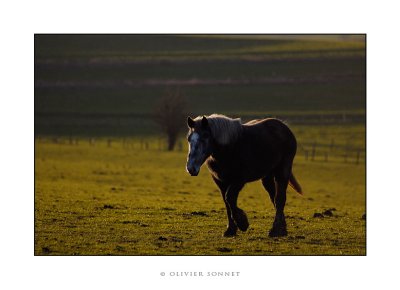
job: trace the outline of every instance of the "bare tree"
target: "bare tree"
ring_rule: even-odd
[[[156,105],[154,113],[154,120],[159,126],[161,130],[167,137],[168,148],[169,152],[173,150],[180,132],[182,131],[185,126],[186,110],[186,103],[182,93],[179,88],[172,90],[167,90],[164,96],[160,98]]]

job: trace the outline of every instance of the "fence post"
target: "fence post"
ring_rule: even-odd
[[[317,146],[316,142],[315,142],[312,147],[311,158],[312,161],[314,161],[316,152],[316,148]]]
[[[360,150],[357,150],[356,164],[358,165],[359,164],[360,154]]]

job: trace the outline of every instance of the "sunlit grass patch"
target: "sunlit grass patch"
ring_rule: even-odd
[[[247,212],[250,224],[249,230],[245,233],[240,232],[236,238],[222,238],[226,223],[226,213],[221,196],[204,167],[197,178],[191,177],[185,172],[186,151],[165,152],[155,148],[147,150],[124,146],[116,142],[109,147],[106,140],[98,141],[94,146],[83,140],[76,145],[42,142],[35,142],[35,254],[40,255],[323,255],[362,255],[366,254],[365,233],[366,222],[362,217],[365,212],[365,164],[312,162],[303,160],[301,156],[295,159],[294,171],[305,192],[303,197],[289,190],[286,211],[289,235],[283,238],[275,239],[268,238],[268,231],[272,224],[274,213],[273,207],[259,182],[247,184],[239,196],[239,206]],[[318,212],[323,217],[313,217]],[[332,214],[326,214],[329,209]]]

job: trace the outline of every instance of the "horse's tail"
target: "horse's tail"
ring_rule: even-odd
[[[298,193],[302,195],[303,195],[302,189],[300,185],[297,181],[292,172],[289,179],[289,185]]]

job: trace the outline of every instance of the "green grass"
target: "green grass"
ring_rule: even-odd
[[[145,60],[157,58],[162,59],[180,58],[215,59],[224,59],[251,55],[256,56],[265,56],[272,58],[287,56],[296,58],[300,56],[320,56],[320,52],[327,52],[334,55],[351,54],[349,55],[360,54],[364,52],[364,40],[362,36],[345,39],[339,36],[332,35],[331,37],[320,38],[280,36],[271,37],[231,36],[222,35],[218,36],[196,35],[35,35],[35,58],[67,58],[83,59],[96,57],[120,59],[136,59]]]
[[[154,145],[148,150],[139,149],[139,140],[130,140],[132,146],[124,146],[117,139],[108,147],[106,140],[96,140],[94,147],[81,138],[78,145],[55,144],[42,140],[35,141],[35,255],[366,255],[366,222],[361,218],[365,211],[365,162],[359,164],[338,162],[306,161],[300,153],[295,159],[294,172],[306,193],[303,197],[289,190],[286,211],[289,235],[283,238],[270,239],[267,234],[273,222],[274,211],[267,194],[259,182],[246,185],[239,197],[239,206],[247,212],[250,223],[250,229],[234,238],[222,238],[226,223],[226,215],[221,196],[204,166],[198,177],[191,177],[185,172],[186,150],[171,152],[160,151]],[[330,208],[336,208],[332,217],[314,218],[314,213],[321,213]],[[303,136],[308,136],[300,131],[307,129],[299,127],[293,130]],[[343,131],[332,129],[332,135],[341,136]],[[356,127],[349,131],[360,132]]]
[[[38,66],[35,77],[39,80],[56,81],[68,81],[125,80],[166,79],[192,78],[211,79],[233,78],[233,79],[269,77],[309,77],[345,74],[361,74],[365,65],[362,57],[342,58],[327,57],[322,59],[308,59],[271,61],[263,60],[256,61],[236,59],[237,58],[227,61],[195,61],[195,59],[185,62],[178,62],[160,63],[156,60],[145,62],[131,62],[127,61],[121,64],[109,63],[85,63],[81,65],[65,64],[50,64]]]
[[[188,104],[188,110],[194,113],[211,113],[215,111],[223,113],[242,113],[251,112],[264,113],[285,111],[306,113],[319,111],[323,113],[333,111],[365,110],[365,89],[362,85],[356,86],[340,83],[330,84],[266,84],[219,86],[201,86],[185,87],[183,91]],[[40,113],[50,113],[48,112],[91,114],[101,113],[149,115],[154,109],[154,104],[165,92],[165,86],[148,88],[133,89],[103,88],[94,95],[92,89],[82,89],[74,88],[64,89],[56,94],[47,90],[37,90],[41,95],[35,101],[35,112]]]

